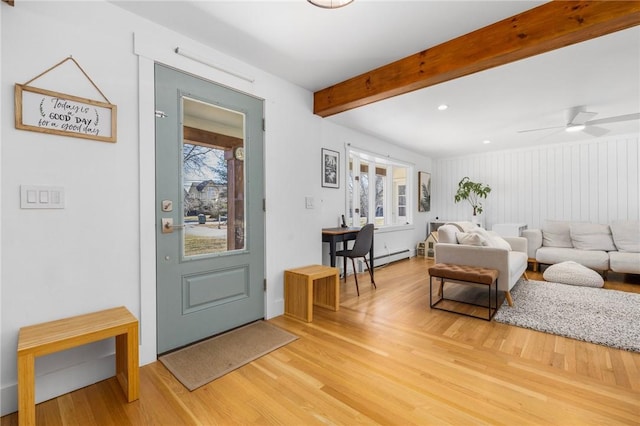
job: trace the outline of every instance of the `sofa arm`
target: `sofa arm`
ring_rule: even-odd
[[[542,232],[540,229],[527,229],[522,231],[522,237],[526,238],[527,242],[527,250],[528,258],[532,259],[536,259],[536,252],[538,248],[542,247],[542,239],[543,241]]]

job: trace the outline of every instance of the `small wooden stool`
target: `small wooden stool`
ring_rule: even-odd
[[[101,311],[44,323],[23,327],[19,331],[17,354],[18,386],[18,424],[32,426],[36,423],[35,404],[35,358],[111,337],[115,337],[116,353],[116,376],[125,393],[128,403],[139,398],[138,321],[124,306]]]
[[[444,300],[448,300],[471,305],[484,307],[488,309],[488,318],[485,319],[490,321],[498,310],[498,279],[499,271],[494,269],[462,265],[458,265],[442,263],[438,263],[428,269],[430,277],[430,307],[469,316],[476,318],[476,316],[443,308],[436,305]],[[452,299],[445,298],[444,293],[444,280],[450,280],[462,283],[485,285],[488,289],[488,306],[480,305],[468,302]],[[432,278],[440,278],[440,285],[438,293],[440,297],[436,302],[433,301],[432,288]],[[491,288],[495,283],[495,305],[492,306],[491,292]]]
[[[322,307],[337,311],[339,310],[339,269],[323,265],[311,265],[303,267],[284,271],[284,283],[285,315],[291,316],[307,322],[311,322],[313,318],[313,305]]]

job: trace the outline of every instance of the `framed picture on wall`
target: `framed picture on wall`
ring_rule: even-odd
[[[335,188],[339,188],[340,152],[322,148],[322,156],[321,160],[322,166],[322,187]]]
[[[418,212],[430,212],[431,187],[431,177],[430,173],[424,172],[418,172],[419,176]]]

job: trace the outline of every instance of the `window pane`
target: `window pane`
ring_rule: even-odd
[[[386,201],[386,192],[385,188],[386,184],[386,169],[384,168],[376,167],[375,198],[375,224],[378,226],[384,225],[386,222],[385,220],[384,209],[387,204]]]
[[[353,160],[350,156],[347,174],[347,204],[346,221],[348,226],[354,226],[353,215],[353,208],[354,186]]]
[[[393,219],[393,224],[404,224],[409,222],[407,216],[407,192],[406,188],[407,184],[406,180],[407,172],[407,167],[394,167],[393,173],[394,175],[393,182],[394,180],[394,194],[393,201],[395,216]]]
[[[368,168],[368,164],[364,162],[361,162],[360,183],[360,204],[359,208],[360,212],[360,221],[359,225],[362,226],[368,223],[369,197],[369,183]]]
[[[244,203],[244,174],[243,157],[234,153],[240,148],[244,149],[244,115],[202,102],[184,97],[183,104],[184,139],[182,144],[183,156],[182,172],[184,196],[182,205],[184,230],[183,237],[183,253],[185,257],[217,254],[232,250],[243,249],[245,240],[244,229],[245,220]],[[220,123],[225,123],[224,131]]]

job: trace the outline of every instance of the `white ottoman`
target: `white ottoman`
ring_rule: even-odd
[[[549,266],[543,273],[543,277],[545,281],[581,286],[602,288],[604,284],[604,280],[600,274],[593,270],[573,261],[567,261]]]

